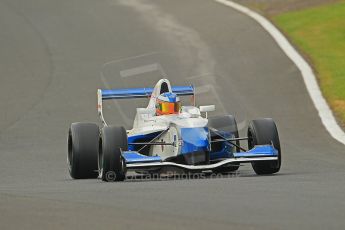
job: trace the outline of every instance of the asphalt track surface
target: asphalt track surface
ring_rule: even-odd
[[[268,34],[253,20],[229,8],[209,0],[169,1],[120,1],[112,0],[92,1],[0,0],[0,105],[1,109],[0,130],[0,229],[96,229],[334,229],[345,229],[345,147],[332,139],[323,127],[308,95],[298,70],[279,48]],[[66,136],[69,123],[76,121],[98,121],[96,110],[96,89],[105,87],[150,86],[157,80],[157,76],[138,76],[122,77],[117,71],[123,59],[130,66],[154,63],[162,67],[172,83],[180,85],[192,82],[200,89],[199,104],[215,103],[220,113],[234,113],[243,128],[249,120],[259,117],[273,117],[278,124],[283,152],[283,165],[279,174],[272,176],[256,176],[249,166],[241,167],[236,176],[212,179],[150,180],[133,179],[122,183],[104,183],[98,180],[71,180],[68,174],[66,162]],[[145,101],[109,103],[110,118],[115,124],[128,126],[136,106],[145,106]],[[169,57],[153,60],[151,55]],[[130,57],[141,55],[140,62]]]

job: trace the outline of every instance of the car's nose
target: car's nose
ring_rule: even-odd
[[[193,152],[202,151],[207,151],[209,148],[209,135],[208,128],[206,127],[202,127],[198,128],[181,128],[181,135],[183,142],[182,148],[181,151],[182,154]]]

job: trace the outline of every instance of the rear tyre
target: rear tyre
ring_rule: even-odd
[[[68,136],[68,154],[67,159],[69,168],[69,172],[72,178],[76,179],[80,179],[97,178],[98,174],[97,160],[98,156],[99,142],[99,129],[97,125],[92,123],[72,123],[69,129]]]
[[[252,162],[252,166],[256,174],[260,175],[265,174],[271,174],[275,173],[279,171],[281,166],[281,151],[279,138],[277,128],[275,122],[270,118],[266,118],[264,119],[254,120],[250,122],[248,129],[248,146],[250,149],[257,145],[268,145],[273,144],[274,148],[278,150],[278,161],[272,161]]]
[[[126,130],[122,127],[108,126],[102,129],[99,148],[99,166],[100,176],[103,181],[111,182],[116,181],[121,181],[125,180],[126,176],[126,165],[125,160],[122,155],[122,151],[127,151],[128,147],[128,143]]]
[[[239,137],[238,129],[236,120],[234,116],[232,115],[227,115],[223,116],[219,116],[213,117],[208,118],[209,124],[208,126],[216,129],[222,132],[231,133],[233,133],[234,137],[237,138]],[[239,166],[238,162],[234,165],[228,166],[227,167],[223,167],[213,170],[213,172],[218,173],[225,173],[232,172],[238,170]],[[216,149],[217,147],[216,145],[220,143],[216,143],[211,145],[211,149]],[[239,148],[235,146],[233,151],[240,152],[240,148]],[[234,142],[238,147],[240,144],[240,140]]]

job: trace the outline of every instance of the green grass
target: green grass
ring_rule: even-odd
[[[328,102],[337,115],[343,125],[345,124],[345,1],[326,5],[319,7],[303,10],[285,13],[273,17],[273,21],[281,28],[298,48],[306,55],[313,66],[316,72],[321,89]]]

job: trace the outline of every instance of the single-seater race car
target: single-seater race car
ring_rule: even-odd
[[[75,179],[100,178],[104,181],[122,181],[126,179],[126,173],[130,170],[139,173],[160,173],[171,170],[188,173],[211,171],[218,173],[226,173],[235,171],[244,163],[251,163],[256,174],[272,174],[280,171],[281,161],[281,151],[277,128],[275,122],[269,118],[252,120],[249,125],[246,137],[240,137],[234,116],[230,115],[208,117],[208,112],[216,110],[214,105],[195,107],[195,91],[193,86],[172,86],[167,79],[160,79],[154,88],[110,89],[98,89],[98,113],[103,124],[102,128],[92,123],[71,123],[68,135],[68,164],[71,177]],[[134,98],[150,98],[147,108],[137,108],[132,130],[127,130],[121,126],[107,125],[103,115],[103,100]],[[192,105],[182,106],[180,100],[181,96],[191,96],[193,100]],[[248,142],[248,150],[239,144],[243,140]]]

